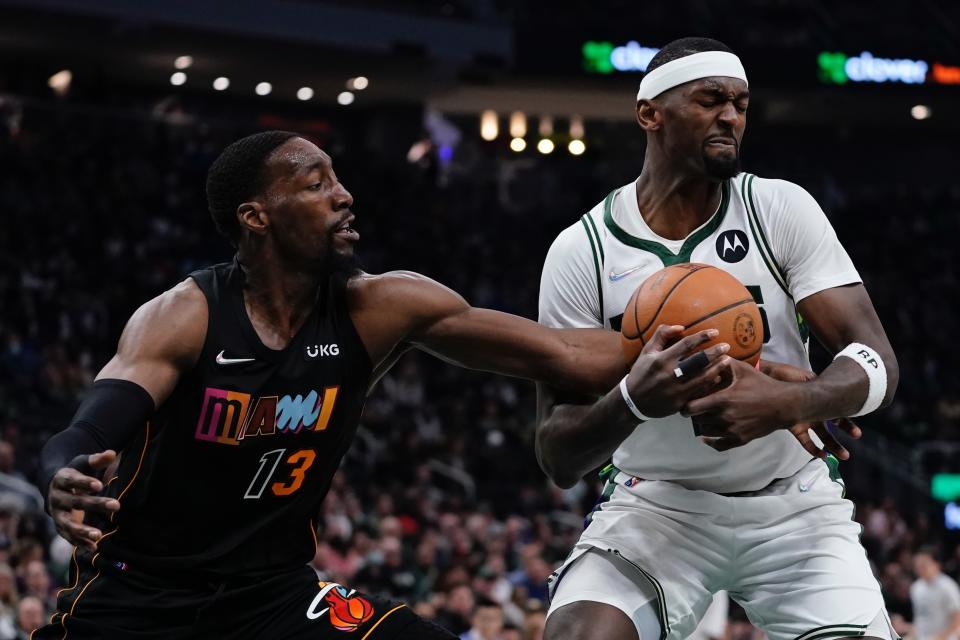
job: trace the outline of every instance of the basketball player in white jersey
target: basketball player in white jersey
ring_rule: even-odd
[[[688,637],[718,590],[727,590],[771,640],[821,640],[853,637],[894,638],[878,585],[871,572],[833,457],[814,458],[788,430],[794,424],[869,413],[891,402],[899,376],[895,356],[856,270],[815,199],[796,184],[739,173],[739,153],[749,99],[747,78],[741,62],[722,42],[690,37],[665,46],[652,61],[637,96],[637,119],[648,138],[643,168],[638,180],[617,189],[557,237],[546,258],[540,292],[540,321],[550,326],[618,328],[628,297],[647,276],[669,264],[702,262],[728,271],[748,287],[762,311],[764,338],[761,371],[723,355],[718,362],[725,384],[702,399],[670,397],[646,382],[642,362],[603,398],[576,397],[541,386],[536,449],[543,468],[559,486],[572,486],[583,474],[609,460],[604,496],[566,562],[551,578],[552,601],[545,632],[546,640],[651,640]],[[788,382],[771,377],[781,362],[809,372],[807,327],[837,358],[810,382]],[[659,348],[675,339],[682,328],[661,327],[639,358],[653,361]],[[681,389],[690,373],[677,368],[675,383]]]

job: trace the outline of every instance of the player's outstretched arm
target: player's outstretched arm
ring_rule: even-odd
[[[627,371],[618,333],[599,329],[550,329],[528,319],[492,310],[471,307],[460,295],[424,276],[408,272],[393,272],[382,275],[360,277],[351,282],[351,315],[376,365],[399,345],[408,344],[428,352],[444,360],[464,367],[547,382],[558,387],[598,394],[610,389]]]
[[[899,379],[897,360],[866,291],[860,283],[827,289],[800,300],[798,308],[817,338],[832,353],[850,355],[836,358],[814,381],[798,383],[778,381],[763,375],[743,363],[729,362],[729,386],[707,397],[691,401],[683,411],[689,415],[699,415],[698,423],[709,436],[705,441],[718,450],[725,450],[798,423],[820,421],[838,417],[860,415],[886,406],[892,401]],[[883,379],[870,379],[881,374]],[[862,345],[852,349],[848,345]]]
[[[640,413],[651,418],[663,417],[677,413],[690,398],[699,397],[711,391],[719,381],[718,371],[728,358],[723,355],[730,347],[723,342],[705,350],[707,366],[701,372],[678,379],[674,372],[681,360],[704,343],[717,335],[716,330],[706,330],[681,339],[683,327],[659,326],[634,364],[623,385],[616,386],[599,399],[581,394],[566,393],[542,384],[538,384],[538,408],[536,442],[536,453],[541,467],[558,486],[566,488],[574,485],[583,475],[607,461],[615,450],[642,422],[626,403],[628,398]]]
[[[73,544],[93,547],[101,535],[100,531],[74,518],[76,511],[116,512],[120,507],[119,501],[97,495],[104,487],[97,476],[115,461],[117,456],[140,432],[156,407],[172,392],[182,372],[193,366],[202,348],[207,326],[207,306],[205,298],[192,280],[188,280],[143,305],[130,319],[121,337],[116,354],[101,371],[68,427],[50,439],[41,452],[41,483],[47,495],[47,506],[59,533]]]

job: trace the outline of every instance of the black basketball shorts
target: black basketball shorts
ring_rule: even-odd
[[[262,640],[387,640],[406,637],[421,621],[405,604],[365,595],[338,584],[319,581],[311,568],[304,567],[255,581],[213,582],[200,584],[186,580],[161,579],[136,571],[122,563],[111,563],[100,557],[72,575],[74,583],[58,595],[58,610],[47,624],[32,634],[32,640],[136,640],[215,639]]]

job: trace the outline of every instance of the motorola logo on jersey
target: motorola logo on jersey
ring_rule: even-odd
[[[725,231],[719,235],[716,241],[716,250],[719,257],[726,262],[731,263],[735,263],[741,261],[747,254],[749,247],[749,243],[746,233],[740,230],[737,229]]]
[[[327,344],[322,345],[318,344],[306,346],[305,352],[308,360],[315,360],[323,357],[338,356],[340,353],[339,347],[337,343]]]
[[[249,394],[213,388],[206,389],[195,433],[195,439],[225,444],[236,445],[245,438],[280,434],[295,434],[304,431],[323,431],[328,427],[340,386],[325,387],[321,392],[312,389],[305,395],[264,396],[255,398]]]

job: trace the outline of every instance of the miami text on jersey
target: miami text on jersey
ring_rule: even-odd
[[[195,433],[195,439],[233,445],[246,438],[287,433],[294,434],[303,431],[322,431],[327,429],[340,386],[325,387],[321,392],[312,389],[307,395],[261,396],[252,401],[251,394],[208,387],[205,393]]]

